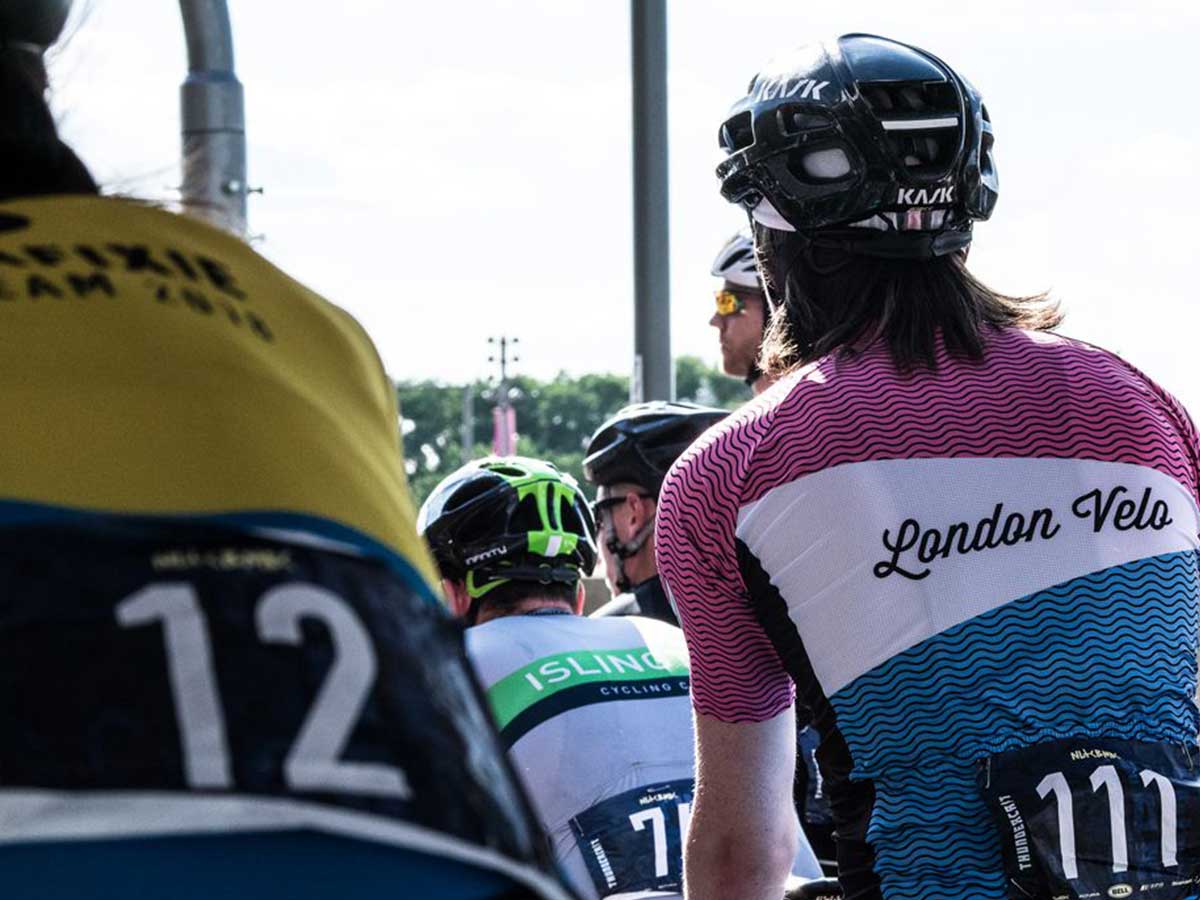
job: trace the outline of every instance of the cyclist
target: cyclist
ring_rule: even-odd
[[[714,260],[711,275],[723,279],[722,287],[716,294],[716,310],[708,323],[719,330],[723,367],[726,374],[743,379],[756,395],[770,386],[770,380],[764,377],[757,362],[764,331],[770,320],[770,308],[765,299],[755,262],[753,243],[747,233],[739,232],[727,241]]]
[[[670,465],[706,428],[728,415],[727,411],[693,404],[653,402],[625,407],[600,426],[590,440],[584,459],[585,476],[599,488],[593,512],[604,541],[606,576],[616,596],[593,613],[593,617],[644,615],[675,625],[679,624],[658,576],[653,535],[658,490]],[[827,873],[835,870],[830,818],[813,755],[814,741],[809,729],[800,728],[794,799],[806,837]]]
[[[457,627],[442,611],[426,580],[434,571],[414,534],[399,451],[394,392],[366,335],[349,316],[287,277],[237,240],[206,225],[147,205],[101,197],[84,164],[59,139],[45,97],[43,49],[57,40],[70,4],[27,0],[0,6],[0,328],[0,407],[6,423],[0,478],[0,697],[0,853],[7,896],[24,898],[284,898],[418,896],[446,898],[563,897],[531,812],[479,701]]]
[[[748,233],[739,232],[726,242],[713,262],[712,275],[723,279],[722,289],[716,293],[717,309],[709,323],[719,329],[725,374],[743,378],[757,396],[772,383],[758,367],[757,361],[770,312],[756,267],[753,243]],[[793,791],[796,808],[807,838],[828,874],[836,874],[835,852],[832,833],[832,822],[815,758],[817,735],[810,726],[801,725],[798,732],[796,778]]]
[[[849,898],[1196,897],[1200,860],[1197,730],[1197,436],[1182,406],[1133,367],[1107,351],[1050,333],[1062,316],[1043,299],[1003,297],[972,276],[964,264],[974,222],[990,216],[997,196],[992,127],[978,92],[947,65],[925,51],[884,38],[855,34],[803,49],[760,72],[722,127],[722,194],[749,210],[777,330],[764,347],[765,371],[784,380],[685,451],[663,487],[658,561],[686,633],[692,664],[699,786],[685,857],[689,896],[775,897],[788,854],[794,696],[813,712],[822,740],[818,755],[835,821],[840,878]]]
[[[468,653],[483,682],[504,743],[529,789],[558,859],[578,891],[585,897],[680,895],[683,845],[693,791],[693,758],[686,650],[678,628],[641,616],[596,619],[580,617],[584,598],[580,576],[591,571],[597,555],[591,514],[578,484],[549,463],[520,457],[488,457],[459,468],[436,487],[418,513],[418,528],[431,544],[451,610],[467,624]],[[806,843],[792,853],[796,874],[814,878],[820,872]]]
[[[601,546],[607,580],[614,599],[592,614],[598,616],[639,614],[678,625],[658,575],[654,534],[658,495],[664,476],[679,454],[711,425],[728,415],[728,411],[689,403],[656,401],[627,405],[601,424],[589,441],[583,463],[585,477],[598,488],[593,510],[602,539]]]

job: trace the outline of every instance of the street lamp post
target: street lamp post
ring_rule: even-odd
[[[674,378],[670,341],[669,219],[668,202],[667,56],[665,0],[630,0],[632,41],[635,312],[634,332],[635,352],[631,401],[674,399]]]
[[[247,207],[245,118],[243,89],[234,71],[232,32],[226,0],[180,0],[188,54],[189,73],[181,88],[183,159],[183,203],[188,212],[240,236],[246,233]]]

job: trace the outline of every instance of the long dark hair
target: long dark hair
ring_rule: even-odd
[[[28,47],[0,44],[0,200],[37,195],[73,193],[98,194],[97,184],[86,167],[76,155],[59,137],[54,119],[46,101],[47,75],[42,57]]]
[[[1017,297],[1001,294],[979,281],[966,269],[965,254],[955,253],[932,259],[892,259],[866,256],[792,232],[777,231],[755,224],[755,247],[774,312],[761,346],[759,365],[767,376],[775,378],[798,366],[836,351],[855,353],[878,341],[885,342],[898,369],[908,372],[919,366],[935,368],[939,336],[950,353],[974,359],[983,358],[987,329],[1007,327],[1050,331],[1062,321],[1063,313],[1045,294]]]

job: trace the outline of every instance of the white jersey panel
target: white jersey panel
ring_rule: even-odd
[[[824,692],[829,696],[890,658],[947,629],[1024,596],[1083,575],[1153,556],[1197,549],[1200,515],[1189,491],[1170,476],[1144,466],[1076,459],[966,459],[888,460],[843,464],[780,486],[739,510],[737,536],[758,559],[786,602]]]
[[[586,898],[598,897],[570,820],[605,799],[642,786],[694,777],[694,764],[690,701],[688,693],[673,693],[658,698],[639,693],[634,699],[587,703],[560,711],[519,734],[509,752],[571,882]],[[522,681],[532,691],[525,700],[558,686],[558,696],[593,685],[596,691],[648,690],[655,681],[626,676],[658,671],[644,664],[647,650],[659,664],[688,658],[681,631],[667,624],[637,617],[593,619],[564,615],[547,616],[510,616],[467,630],[467,653],[494,703],[501,680],[534,663],[543,661]],[[497,717],[507,743],[513,722]],[[646,835],[648,852],[653,852],[652,835]],[[554,704],[553,696],[541,702]]]

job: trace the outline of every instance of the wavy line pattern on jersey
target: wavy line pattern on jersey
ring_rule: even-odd
[[[1186,551],[1143,559],[1071,580],[1017,600],[951,628],[899,654],[851,683],[830,698],[855,761],[856,777],[874,778],[897,766],[917,766],[941,758],[975,758],[1039,740],[1083,734],[1142,740],[1191,740],[1200,730],[1200,716],[1194,704],[1200,583],[1196,552]]]
[[[1186,414],[1172,398],[1135,369],[1104,350],[1052,335],[1036,335],[1009,329],[992,336],[984,362],[957,361],[939,349],[937,370],[900,376],[880,346],[852,358],[828,357],[799,372],[715,427],[681,456],[663,488],[658,526],[659,565],[688,635],[693,664],[693,701],[699,711],[729,721],[761,721],[779,713],[792,699],[778,658],[749,609],[733,548],[738,508],[778,486],[832,466],[868,460],[926,458],[1080,458],[1149,466],[1177,480],[1197,496],[1196,432]]]
[[[1070,340],[1009,330],[991,340],[985,362],[955,361],[941,351],[938,372],[921,371],[904,378],[891,367],[882,347],[850,359],[832,357],[798,378],[791,392],[778,404],[771,429],[756,450],[753,469],[743,489],[743,503],[758,498],[777,485],[835,465],[876,459],[981,457],[1084,458],[1151,466],[1184,484],[1196,497],[1196,463],[1186,434],[1190,427],[1161,389],[1112,354]]]
[[[969,897],[975,900],[1004,900],[1007,896],[1000,848],[988,811],[976,787],[971,764],[940,765],[921,772],[907,771],[903,776],[875,784],[875,802],[867,837],[875,850],[875,871],[879,874],[884,900],[952,900]]]
[[[767,427],[764,402],[755,401],[729,417],[745,427],[719,433],[720,453],[703,452],[719,434],[711,430],[684,453],[676,463],[661,495],[656,537],[657,562],[665,585],[675,603],[688,641],[689,657],[705,661],[700,671],[693,669],[692,701],[696,711],[730,722],[754,722],[773,717],[793,703],[794,687],[771,642],[757,622],[746,599],[734,548],[738,497],[735,486],[744,478],[744,466]]]
[[[1100,736],[1140,740],[1192,741],[1200,728],[1200,714],[1195,707],[1199,574],[1197,554],[1190,551],[1152,557],[1084,576],[1030,595],[954,627],[896,656],[829,698],[854,761],[854,777],[873,779],[877,799],[868,833],[887,898],[929,896],[923,886],[938,873],[999,870],[999,846],[974,780],[973,761],[1003,750],[1066,736]],[[1002,888],[987,896],[1002,900]]]

